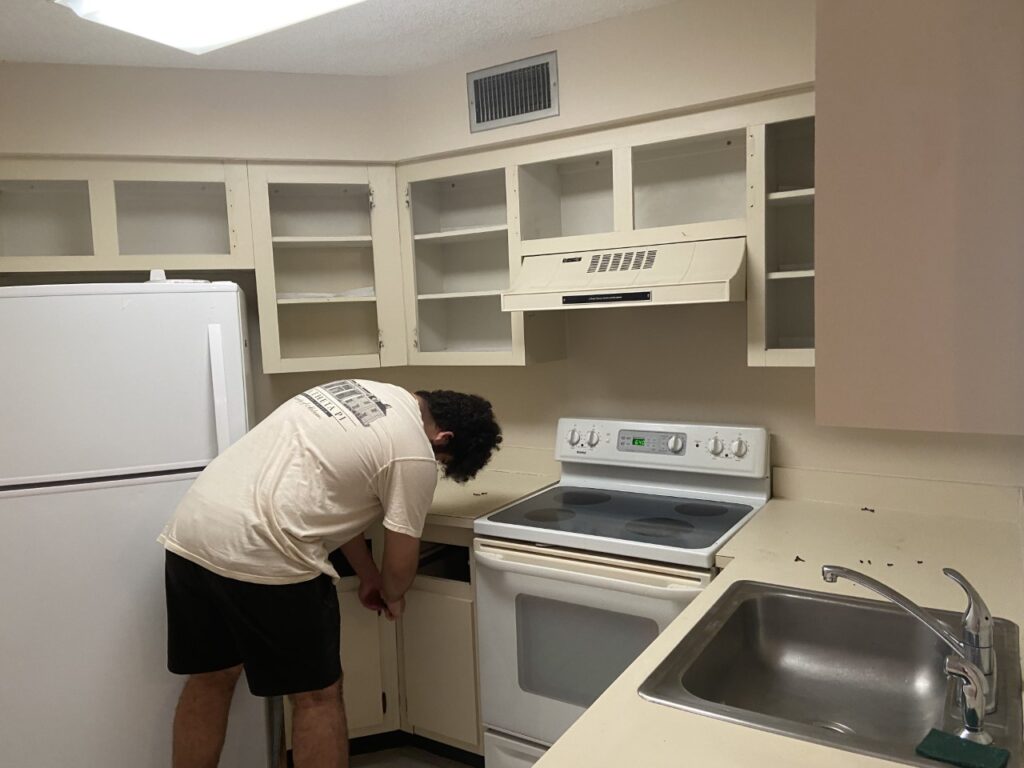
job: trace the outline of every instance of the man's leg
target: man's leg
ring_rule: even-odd
[[[236,684],[242,669],[240,665],[228,669],[214,672],[190,675],[180,696],[173,723],[173,768],[217,768],[226,733],[230,705]]]
[[[347,725],[342,696],[341,680],[326,688],[314,691],[294,694],[290,696],[293,707],[292,726],[292,749],[296,768],[349,768]]]

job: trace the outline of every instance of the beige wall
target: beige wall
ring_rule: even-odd
[[[400,158],[410,158],[556,131],[565,131],[810,83],[814,78],[814,1],[808,0],[686,0],[636,14],[514,46],[483,51],[448,64],[392,79],[389,83],[394,118],[390,126],[399,131],[391,143],[400,149]],[[465,72],[553,50],[558,52],[560,111],[559,117],[473,135],[468,130]]]
[[[814,67],[814,0],[684,0],[662,7],[513,46],[476,52],[444,65],[389,78],[0,63],[0,154],[109,155],[309,160],[399,160],[689,108],[697,105],[812,82]],[[551,50],[558,50],[562,113],[556,118],[472,136],[469,132],[465,80],[466,72]]]
[[[155,156],[162,157],[332,159],[382,159],[384,150],[376,123],[364,117],[387,112],[384,79],[260,73],[0,63],[0,154]]]

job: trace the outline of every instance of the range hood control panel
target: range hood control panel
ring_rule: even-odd
[[[570,419],[559,419],[555,458],[564,462],[576,462],[719,474],[761,478],[767,476],[768,434],[763,428],[756,427],[633,421]]]

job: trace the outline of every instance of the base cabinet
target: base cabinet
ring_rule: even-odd
[[[480,724],[474,601],[470,575],[469,552],[473,534],[467,529],[459,529],[452,544],[424,542],[421,550],[420,571],[406,598],[406,611],[397,623],[366,609],[358,600],[359,578],[346,574],[336,582],[341,618],[341,658],[343,673],[343,694],[350,738],[355,738],[402,730],[477,754],[483,753],[482,728]],[[292,715],[290,702],[285,702],[286,746],[291,749]],[[383,534],[381,529],[370,536],[373,553],[383,552]]]
[[[407,596],[407,607],[401,623],[402,671],[406,719],[413,733],[474,751],[479,750],[479,718],[472,590],[469,583],[419,576]]]

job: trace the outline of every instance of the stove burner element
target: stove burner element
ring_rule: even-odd
[[[609,501],[612,497],[608,494],[599,492],[572,490],[558,492],[554,495],[553,500],[559,503],[570,506],[581,506],[597,504]]]
[[[689,522],[672,518],[658,517],[652,517],[628,521],[625,525],[626,530],[635,534],[656,538],[666,538],[693,531],[695,526]]]
[[[689,502],[674,507],[676,512],[684,515],[696,517],[715,517],[725,514],[727,510],[726,506],[713,503]]]
[[[574,518],[576,516],[574,511],[560,508],[543,508],[541,509],[527,511],[524,515],[525,518],[535,522],[560,522]]]

